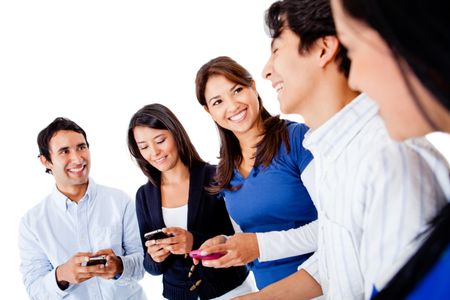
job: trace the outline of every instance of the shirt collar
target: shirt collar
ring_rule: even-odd
[[[52,192],[52,197],[55,201],[54,202],[57,208],[63,211],[66,211],[73,202],[66,196],[61,192],[58,189],[55,184],[54,188]],[[93,179],[89,177],[89,180],[88,187],[85,194],[80,201],[85,201],[89,202],[94,201],[97,189],[97,186]]]
[[[378,107],[366,94],[361,94],[353,100],[326,122],[315,130],[311,130],[305,134],[303,146],[311,151],[315,157],[318,154],[332,161],[336,159],[367,122],[373,118],[378,112]]]

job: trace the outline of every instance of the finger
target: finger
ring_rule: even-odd
[[[203,260],[202,263],[204,266],[218,268],[222,268],[229,264],[234,259],[232,255],[230,254],[226,254],[220,258],[211,260]]]
[[[73,256],[75,257],[88,256],[92,256],[93,253],[91,252],[78,252]]]
[[[76,256],[73,258],[73,262],[76,264],[80,264],[84,262],[88,262],[90,257],[91,256],[85,255],[83,256]]]
[[[229,248],[229,246],[225,244],[216,244],[218,245],[209,246],[203,249],[202,248],[201,255],[207,255],[211,253],[217,253],[217,252],[221,253],[228,252]]]
[[[106,255],[113,254],[114,253],[112,249],[110,248],[108,249],[103,249],[99,250],[92,255],[95,256],[102,255]]]

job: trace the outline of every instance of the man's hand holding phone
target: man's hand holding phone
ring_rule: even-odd
[[[113,250],[109,248],[110,249],[104,249],[97,251],[94,255],[97,259],[95,260],[103,262],[102,258],[105,257],[105,264],[100,263],[98,264],[99,268],[98,268],[93,272],[94,276],[101,277],[105,279],[112,279],[119,275],[123,273],[123,264],[121,258],[116,255]],[[91,259],[92,261],[92,256]]]
[[[56,268],[56,279],[60,288],[64,289],[68,287],[69,284],[78,284],[83,282],[93,277],[92,272],[99,268],[99,265],[89,266],[82,266],[81,264],[89,261],[89,259],[92,255],[92,253],[84,252],[78,252],[65,263],[61,265]]]

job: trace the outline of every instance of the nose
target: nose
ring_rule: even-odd
[[[149,147],[149,151],[152,158],[157,158],[158,154],[159,156],[160,150],[157,148],[159,147]]]
[[[267,80],[270,80],[272,75],[273,70],[272,65],[271,58],[269,58],[266,64],[263,69],[262,73],[262,77]]]
[[[228,102],[227,100],[228,104],[227,109],[228,113],[232,113],[236,112],[239,108],[239,103],[236,101],[232,99],[231,98]]]
[[[82,153],[78,151],[71,151],[71,153],[70,158],[72,162],[77,163],[82,163],[84,160],[82,156]]]

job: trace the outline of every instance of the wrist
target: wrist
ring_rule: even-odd
[[[61,267],[62,266],[58,266],[55,271],[55,277],[58,287],[62,290],[66,290],[69,286],[69,282],[63,279]]]

